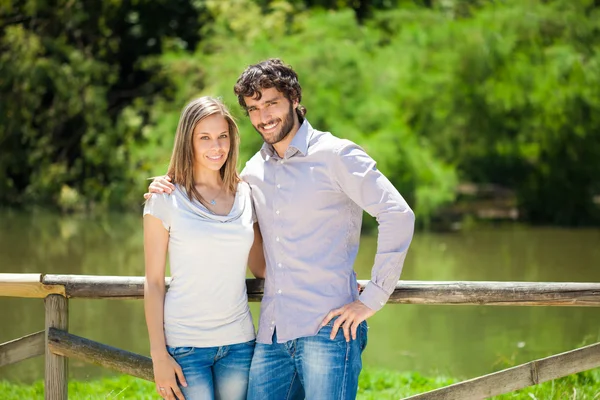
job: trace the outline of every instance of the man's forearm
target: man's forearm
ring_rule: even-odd
[[[376,311],[385,305],[393,291],[401,274],[406,256],[413,236],[415,215],[409,207],[402,211],[393,211],[382,213],[378,216],[379,226],[377,251],[371,274],[371,280],[358,298],[370,308]]]

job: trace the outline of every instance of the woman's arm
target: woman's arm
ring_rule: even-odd
[[[264,278],[265,276],[266,265],[263,248],[263,241],[262,237],[258,223],[254,223],[254,241],[250,250],[248,262],[248,265],[253,275],[257,278]]]
[[[175,377],[177,375],[182,385],[186,386],[184,377],[180,367],[167,352],[163,326],[164,322],[165,276],[167,248],[168,248],[169,233],[164,227],[161,220],[147,213],[144,217],[144,243],[145,265],[144,303],[146,322],[148,330],[157,392],[162,397],[172,398],[171,390],[180,400],[184,398],[177,384]]]

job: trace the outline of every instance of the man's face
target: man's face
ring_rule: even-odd
[[[252,124],[256,130],[262,137],[265,142],[272,145],[281,141],[287,137],[297,123],[297,116],[294,110],[298,103],[297,101],[291,102],[285,97],[283,93],[274,88],[268,88],[261,91],[262,96],[259,100],[249,97],[245,97],[246,108]]]

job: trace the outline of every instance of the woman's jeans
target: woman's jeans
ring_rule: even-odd
[[[359,374],[362,368],[361,356],[367,342],[367,324],[364,320],[357,329],[357,338],[347,343],[340,328],[334,340],[329,339],[334,319],[314,336],[300,338],[282,343],[276,343],[276,331],[271,344],[256,343],[254,358],[252,362],[248,392],[248,400],[294,400],[298,399],[319,400],[343,400],[356,398]]]
[[[256,341],[252,340],[248,342],[224,346],[203,348],[187,347],[166,347],[169,353],[181,367],[188,387],[179,386],[184,395],[186,400],[204,400],[208,399],[239,400],[246,399],[249,371]]]

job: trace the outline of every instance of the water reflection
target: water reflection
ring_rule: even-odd
[[[585,342],[600,341],[599,308],[445,306],[388,305],[370,320],[369,342],[364,361],[366,365],[466,377],[471,377],[525,361],[574,348]],[[454,234],[417,233],[401,278],[413,280],[569,281],[600,282],[600,230],[571,230],[510,226],[499,228],[485,228]],[[0,272],[32,272],[104,275],[143,275],[141,219],[139,215],[112,214],[94,218],[79,216],[58,216],[43,212],[28,213],[0,212]],[[142,302],[134,300],[77,300],[70,301],[70,331],[85,337],[142,354],[149,354]],[[0,343],[43,329],[43,301],[36,299],[0,298]],[[43,360],[39,358],[0,369],[0,379],[28,382],[43,377]],[[368,279],[376,245],[376,238],[365,236],[362,241],[356,267],[360,279]],[[106,370],[71,360],[70,375],[81,380],[111,373]],[[255,320],[258,315],[258,304],[251,304]]]

